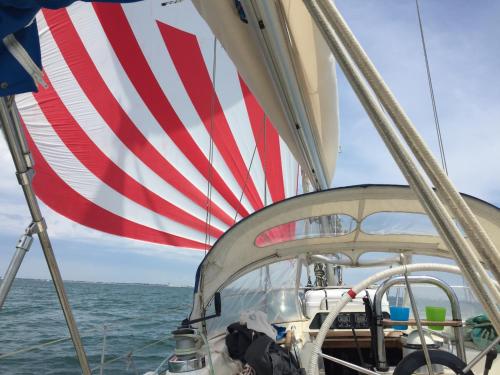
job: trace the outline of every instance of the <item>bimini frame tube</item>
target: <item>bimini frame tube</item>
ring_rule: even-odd
[[[384,294],[393,286],[405,284],[405,276],[396,276],[386,281],[379,286],[374,297],[374,306],[377,323],[377,368],[380,370],[387,370],[387,366],[384,335],[382,320],[382,299]],[[447,284],[441,280],[434,277],[424,276],[408,276],[408,280],[412,283],[431,284],[436,286],[445,292],[450,302],[452,315],[453,320],[462,322],[462,318],[458,299],[453,289]],[[463,327],[454,327],[454,331],[457,350],[457,355],[462,361],[466,362],[463,331]]]
[[[333,2],[329,0],[319,0],[314,2],[319,3],[323,10],[326,18],[342,44],[357,66],[359,70],[386,110],[409,147],[436,188],[437,193],[455,217],[497,281],[500,281],[500,251],[495,246],[467,204],[443,170],[401,106],[357,40]]]
[[[8,145],[15,165],[17,178],[23,190],[32,217],[34,230],[30,233],[37,233],[57,294],[83,374],[90,375],[91,372],[78,329],[64,288],[64,284],[58,267],[46,227],[45,221],[43,217],[35,194],[31,182],[33,172],[31,160],[26,140],[20,123],[19,118],[13,97],[9,99],[0,96],[0,118]],[[12,271],[15,274],[8,277],[14,278],[21,261],[20,256],[16,256],[15,266]]]
[[[408,151],[403,145],[391,123],[351,60],[322,8],[317,4],[322,0],[305,0],[305,3],[317,25],[323,34],[336,59],[388,149],[435,226],[459,265],[480,302],[489,316],[495,328],[500,332],[500,319],[497,304],[500,299],[499,291],[480,262],[479,258],[460,232],[450,214],[421,174]]]
[[[413,272],[426,271],[428,272],[437,271],[460,274],[462,273],[461,269],[455,266],[440,264],[424,264],[413,264],[396,267],[379,272],[367,278],[342,295],[341,299],[335,304],[324,320],[318,332],[312,347],[310,361],[307,367],[307,375],[313,375],[317,374],[318,368],[318,357],[326,337],[329,331],[331,326],[338,315],[346,305],[356,297],[356,295],[375,283],[381,280],[387,279],[393,276]]]

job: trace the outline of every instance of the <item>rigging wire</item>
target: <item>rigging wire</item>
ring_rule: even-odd
[[[209,162],[207,194],[206,214],[206,218],[205,245],[205,256],[208,251],[210,244],[210,240],[209,229],[211,225],[212,213],[212,192],[213,188],[212,183],[213,165],[214,143],[213,137],[214,123],[215,102],[216,90],[216,79],[217,57],[217,38],[214,37],[213,50],[212,79],[211,115],[210,122],[210,129],[209,158]]]
[[[420,8],[419,4],[419,0],[415,0],[416,7],[419,25],[421,39],[425,61],[428,81],[432,105],[437,136],[438,137],[438,141],[442,165],[442,166],[447,176],[448,174],[448,170],[444,146],[440,126],[435,98],[432,81],[427,51],[423,28]],[[466,276],[462,275],[462,284],[466,285],[465,277]]]
[[[257,148],[257,141],[252,154],[252,155],[245,179],[244,185],[241,194],[239,198],[239,204],[241,208],[241,204],[246,188],[247,184],[249,180],[251,169],[252,168]],[[266,170],[265,166],[266,161],[266,157],[264,156],[263,166],[264,172],[264,205],[266,205],[266,200],[267,194],[266,187],[267,183],[266,178]],[[263,122],[264,142],[264,155],[266,155],[266,116],[264,113]],[[238,211],[236,211],[234,219],[232,224],[235,224],[238,216]]]
[[[256,155],[257,145],[254,148],[249,166],[247,172],[244,185],[239,198],[239,207],[243,206],[242,205],[242,201],[247,184],[249,180],[251,170],[255,156]],[[233,226],[235,224],[238,216],[238,210],[236,210],[233,222]]]
[[[423,26],[419,4],[419,0],[415,0],[416,7],[419,25],[420,34],[422,45],[425,61],[428,82],[433,111],[434,119],[438,141],[442,166],[446,174],[448,175],[448,171],[444,146],[439,120],[435,98],[430,69],[428,56],[426,44],[424,35]]]

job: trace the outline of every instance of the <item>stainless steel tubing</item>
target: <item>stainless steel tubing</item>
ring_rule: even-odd
[[[420,338],[420,341],[424,355],[428,372],[429,375],[435,375],[433,370],[428,348],[425,338],[425,336],[421,322],[417,304],[414,297],[407,272],[405,272],[404,275],[405,283],[407,291],[411,304],[413,314],[416,321],[418,333]]]
[[[368,375],[381,375],[378,373],[365,368],[349,362],[338,358],[321,353],[318,354],[318,355],[333,362],[337,363],[361,373]]]
[[[441,264],[429,263],[431,264],[413,264],[400,266],[384,270],[368,276],[359,283],[353,286],[348,292],[344,293],[338,302],[334,304],[328,314],[324,319],[313,343],[311,351],[311,355],[307,369],[307,375],[313,375],[317,374],[318,368],[318,357],[320,353],[324,342],[332,324],[344,307],[360,293],[371,285],[375,283],[406,272],[430,272],[435,271],[456,273],[461,274],[462,272],[459,267]]]
[[[470,362],[462,371],[463,374],[467,374],[485,355],[497,345],[500,343],[500,336],[499,336],[495,339],[484,349],[474,358],[470,361]]]
[[[450,251],[455,257],[459,265],[479,300],[490,317],[495,328],[500,332],[500,318],[496,301],[500,301],[500,294],[477,257],[458,229],[454,221],[444,206],[428,184],[413,161],[409,153],[403,145],[383,110],[351,60],[322,8],[318,4],[320,0],[305,0],[305,3],[317,25],[335,56],[339,64],[366,111],[397,164],[426,211]],[[491,297],[483,283],[487,284],[494,298]]]
[[[397,276],[389,279],[380,285],[375,294],[374,299],[374,305],[377,322],[377,369],[387,368],[387,364],[385,352],[385,344],[382,320],[382,300],[383,296],[391,287],[404,284],[405,280],[404,276]],[[430,284],[442,289],[450,301],[452,317],[454,321],[462,321],[460,306],[458,299],[453,289],[446,283],[438,278],[426,276],[408,276],[409,282],[419,284]],[[465,362],[466,362],[463,327],[454,327],[457,351],[457,356]]]
[[[44,254],[57,294],[73,343],[82,371],[83,375],[90,375],[91,373],[86,354],[81,339],[65,290],[63,281],[54,254],[43,216],[31,184],[31,179],[32,169],[27,167],[27,159],[26,157],[23,148],[26,143],[23,131],[20,125],[19,118],[17,113],[11,113],[6,97],[0,97],[0,119],[3,125],[5,136],[16,168],[18,180],[22,187],[33,221],[37,228],[37,232]]]
[[[26,161],[26,168],[32,168],[34,164],[26,139],[24,135],[20,126],[16,126],[16,131],[21,151],[23,154]],[[12,97],[12,102],[10,105],[10,113],[12,117],[15,124],[20,124],[20,117],[14,97]]]
[[[496,247],[480,224],[476,217],[454,186],[452,182],[443,170],[401,106],[357,40],[332,0],[318,0],[327,20],[336,33],[339,39],[380,101],[391,118],[416,158],[437,189],[437,193],[461,225],[473,245],[479,253],[487,266],[492,272],[496,280],[500,282],[500,251]]]
[[[1,309],[7,297],[25,255],[29,250],[33,241],[31,230],[32,226],[31,224],[27,229],[25,234],[23,234],[19,240],[17,245],[16,250],[6,271],[3,279],[0,285],[0,309]]]

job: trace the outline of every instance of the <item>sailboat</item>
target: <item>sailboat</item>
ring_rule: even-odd
[[[83,225],[118,236],[175,247],[208,251],[196,274],[192,311],[172,334],[177,348],[153,374],[295,374],[462,374],[500,371],[494,359],[498,337],[491,334],[480,347],[474,332],[466,333],[458,294],[434,272],[462,274],[486,312],[489,332],[499,331],[500,210],[482,200],[458,193],[365,53],[335,5],[328,0],[232,1],[148,1],[131,4],[75,4],[66,9],[41,11],[37,15],[44,75],[26,61],[14,40],[10,50],[22,66],[32,66],[31,75],[41,86],[37,93],[17,94],[15,101],[2,98],[2,123],[34,220],[28,228],[5,279],[11,281],[34,234],[39,234],[84,374],[90,372],[43,221],[34,193],[52,209]],[[335,64],[340,66],[410,186],[367,185],[330,189],[338,147],[338,117]],[[414,292],[415,284],[428,284],[443,290],[450,302],[451,318],[438,316],[442,309],[430,309],[428,318],[421,318]],[[402,285],[414,317],[410,320],[408,306],[395,306],[387,297],[388,288]],[[373,268],[378,270],[355,286],[343,283],[344,271]],[[455,260],[457,265],[415,262],[421,255]],[[248,345],[234,348],[230,336],[239,342],[245,333],[250,334]],[[0,295],[5,296],[10,286],[4,280]],[[37,174],[32,182],[32,154]]]

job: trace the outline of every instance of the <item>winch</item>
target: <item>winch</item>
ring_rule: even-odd
[[[202,369],[206,364],[205,355],[203,351],[203,339],[195,328],[180,328],[171,332],[175,341],[175,348],[174,353],[168,360],[168,371],[172,373],[179,373]]]

